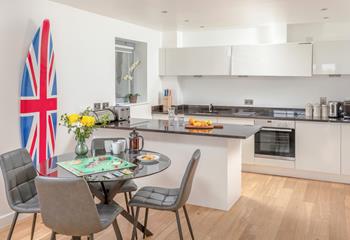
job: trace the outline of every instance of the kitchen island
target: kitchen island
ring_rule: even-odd
[[[130,122],[115,122],[95,132],[94,137],[128,137],[130,130],[135,129],[145,138],[145,149],[157,151],[165,154],[170,157],[172,163],[169,169],[163,173],[136,181],[139,186],[152,185],[163,187],[179,187],[181,182],[182,177],[193,152],[197,149],[201,149],[202,155],[193,184],[192,191],[190,196],[189,203],[196,205],[224,210],[229,210],[239,198],[241,193],[242,142],[254,136],[253,135],[260,130],[260,126],[248,126],[224,124],[222,129],[202,130],[189,130],[175,122],[171,123],[166,120],[155,120],[131,119]]]

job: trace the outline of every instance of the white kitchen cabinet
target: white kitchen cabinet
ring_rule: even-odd
[[[340,174],[340,155],[341,125],[336,123],[308,122],[298,122],[296,124],[296,169],[317,172],[336,174]]]
[[[232,55],[232,75],[262,76],[312,76],[312,44],[307,44],[289,43],[287,44],[259,45],[255,45],[233,46]]]
[[[313,45],[313,74],[323,74],[327,75],[332,74],[350,74],[350,40],[341,40],[339,41],[333,41],[315,42]]]
[[[350,124],[342,124],[341,129],[341,174],[344,175],[350,175]]]
[[[160,71],[161,75],[174,76],[183,76],[206,75],[230,75],[231,51],[231,46],[219,46],[217,47],[202,47],[180,48],[172,48],[160,49]]]

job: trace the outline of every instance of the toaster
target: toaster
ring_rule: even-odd
[[[115,115],[117,121],[129,121],[130,117],[130,107],[128,106],[120,106],[118,105],[111,108]]]
[[[342,108],[343,112],[344,118],[349,119],[350,117],[350,100],[346,100],[348,101],[344,101],[343,104],[343,110]]]
[[[96,110],[91,112],[90,115],[94,117],[96,121],[97,124],[101,123],[106,120],[110,122],[112,122],[116,120],[116,116],[114,112],[110,109],[104,109],[102,110]]]

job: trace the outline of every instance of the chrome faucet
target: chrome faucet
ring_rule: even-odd
[[[214,108],[213,104],[209,104],[208,109],[208,110],[211,114],[214,110]]]

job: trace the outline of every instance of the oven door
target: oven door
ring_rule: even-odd
[[[263,127],[255,136],[255,156],[260,157],[271,158],[294,161],[295,159],[295,129],[281,128],[271,128]]]

